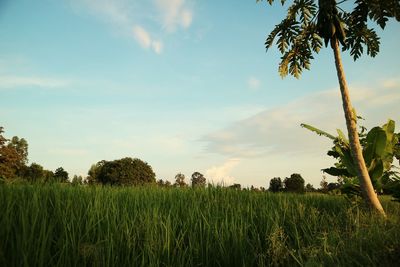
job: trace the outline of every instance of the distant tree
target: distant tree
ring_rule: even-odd
[[[92,167],[89,171],[89,175],[93,175],[97,182],[104,184],[115,185],[138,185],[156,182],[155,174],[152,169],[152,168],[148,163],[136,158],[134,159],[127,157],[122,159],[111,161],[102,161],[96,164],[94,168]]]
[[[324,175],[320,183],[320,188],[319,190],[324,193],[328,192],[328,181],[327,183],[326,178]]]
[[[43,172],[43,181],[46,182],[50,182],[54,180],[54,173],[52,171],[44,169]]]
[[[10,140],[3,136],[4,128],[0,126],[0,176],[7,179],[11,179],[16,177],[26,165],[27,161],[28,149],[28,145],[27,141],[23,138],[19,138],[15,136]]]
[[[72,179],[71,184],[76,186],[77,185],[82,185],[83,183],[83,177],[79,175],[78,177],[78,175],[74,175]]]
[[[250,190],[254,192],[259,192],[262,190],[258,189],[260,188],[254,187],[252,184]]]
[[[26,166],[21,173],[21,177],[29,181],[33,182],[37,182],[41,180],[44,180],[45,171],[43,167],[40,165],[36,163],[32,163],[30,166]]]
[[[158,186],[163,187],[170,187],[172,186],[170,181],[166,180],[164,181],[161,179],[159,179],[156,183]]]
[[[19,161],[20,165],[26,165],[28,161],[28,145],[27,141],[23,138],[20,138],[16,136],[14,136],[10,141],[8,144],[8,145],[10,148],[14,148],[19,156]]]
[[[88,172],[88,175],[85,180],[85,183],[92,185],[96,184],[99,182],[98,175],[102,167],[106,162],[107,161],[104,160],[100,161],[95,164],[91,165],[91,166]]]
[[[192,177],[191,181],[192,183],[192,187],[205,187],[206,185],[206,179],[203,174],[202,174],[198,172],[194,172],[191,177]]]
[[[179,187],[186,187],[187,185],[185,181],[185,175],[181,173],[178,173],[175,177],[175,181],[174,186]]]
[[[328,191],[329,192],[335,190],[340,189],[341,185],[338,183],[328,183],[327,187]]]
[[[308,192],[313,192],[317,191],[313,186],[312,184],[308,183],[307,184],[305,187],[305,191]]]
[[[68,172],[66,171],[61,167],[60,167],[56,169],[54,173],[54,177],[55,181],[60,182],[68,182],[68,177],[69,179]]]
[[[241,188],[241,185],[236,183],[230,186],[228,187],[232,189],[239,190],[240,192]]]
[[[280,177],[274,177],[276,178],[272,178],[270,181],[269,189],[268,190],[272,192],[279,192],[283,190],[283,183]]]
[[[285,178],[284,181],[285,187],[285,191],[289,192],[293,192],[300,193],[304,192],[305,188],[305,182],[301,175],[295,173],[290,176],[290,178]]]

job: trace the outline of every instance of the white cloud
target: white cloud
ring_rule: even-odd
[[[254,77],[250,77],[248,80],[248,87],[252,89],[257,89],[259,88],[261,84],[260,80]]]
[[[70,82],[66,80],[49,78],[32,76],[0,76],[0,88],[4,88],[11,89],[9,88],[28,87],[29,87],[52,88],[63,87],[67,86]]]
[[[147,49],[151,48],[156,54],[161,54],[164,47],[162,40],[153,36],[160,36],[164,33],[155,31],[154,22],[161,24],[163,29],[170,33],[175,31],[179,27],[183,29],[189,28],[193,20],[193,12],[190,6],[183,0],[155,0],[151,2],[142,2],[123,0],[69,0],[75,8],[75,10],[79,9],[83,7],[91,14],[112,25],[114,30],[118,33],[133,38],[142,48]],[[150,35],[148,28],[154,29]],[[142,26],[137,25],[146,25],[147,30]]]
[[[163,48],[163,44],[161,41],[157,41],[153,40],[148,32],[142,27],[138,25],[137,25],[133,27],[133,35],[137,42],[145,49],[152,48],[155,53],[160,54],[161,54]]]
[[[71,0],[72,4],[77,8],[82,6],[86,7],[89,11],[91,13],[110,23],[118,25],[120,27],[128,26],[132,23],[134,15],[132,13],[132,9],[128,2],[123,0]]]
[[[191,24],[193,19],[193,15],[192,11],[188,10],[183,10],[181,16],[181,24],[183,28],[189,28]]]
[[[177,28],[179,26],[185,29],[189,28],[192,22],[193,18],[193,12],[188,6],[185,0],[157,0],[156,5],[161,15],[164,28],[169,32],[174,32]]]
[[[158,54],[161,54],[163,50],[163,43],[160,41],[153,41],[152,43],[152,47],[154,51]]]
[[[313,153],[320,153],[329,149],[330,141],[315,135],[307,130],[300,127],[300,123],[306,123],[335,134],[337,128],[345,130],[344,118],[339,90],[334,89],[315,93],[296,100],[279,107],[265,110],[247,118],[232,124],[228,127],[209,134],[202,139],[205,143],[207,152],[215,153],[230,157],[237,157],[244,158],[264,156],[273,153],[295,154],[302,155]],[[400,94],[398,90],[386,89],[382,85],[371,88],[350,87],[352,99],[358,114],[367,119],[362,123],[368,128],[385,123],[388,118],[397,119],[400,112]]]
[[[149,34],[145,29],[138,25],[133,27],[133,34],[138,43],[144,48],[149,48],[151,45],[152,41]]]
[[[214,166],[206,170],[205,175],[206,178],[212,183],[227,185],[228,185],[232,184],[235,180],[233,176],[231,176],[231,173],[234,168],[235,167],[239,164],[240,160],[238,159],[229,159],[221,165],[217,166]]]

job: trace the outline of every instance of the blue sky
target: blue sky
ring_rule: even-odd
[[[178,172],[184,173],[188,180],[194,171],[200,171],[213,182],[237,183],[267,187],[270,178],[279,176],[283,178],[295,172],[302,174],[306,181],[318,185],[322,177],[321,168],[330,166],[333,162],[326,154],[332,143],[301,128],[300,123],[309,123],[332,132],[337,128],[345,129],[331,49],[323,49],[312,63],[311,71],[304,72],[300,81],[293,78],[280,79],[277,70],[280,55],[275,48],[265,53],[264,42],[267,35],[283,16],[285,11],[279,4],[273,7],[253,1],[125,0],[0,0],[0,125],[4,127],[8,137],[15,135],[26,138],[29,144],[29,160],[52,170],[62,165],[70,174],[85,175],[92,164],[104,159],[111,160],[128,156],[145,160],[152,166],[158,178],[172,180]],[[366,119],[365,125],[369,127],[383,124],[389,117],[399,122],[400,107],[400,63],[398,49],[400,38],[400,28],[397,22],[391,21],[384,32],[377,30],[381,36],[381,53],[375,58],[364,57],[355,63],[347,54],[343,54],[343,60],[355,107]]]

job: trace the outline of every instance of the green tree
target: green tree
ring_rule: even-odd
[[[106,162],[107,161],[103,160],[97,163],[92,165],[89,170],[88,172],[88,176],[86,178],[85,183],[90,184],[88,185],[93,185],[99,182],[98,177],[99,172],[102,167]]]
[[[312,184],[308,183],[307,183],[305,187],[305,192],[315,192],[316,190]]]
[[[179,187],[186,187],[187,185],[185,181],[185,177],[186,178],[184,174],[180,173],[178,173],[175,177],[175,181],[174,186]]]
[[[155,174],[151,167],[148,163],[136,158],[134,159],[127,157],[122,159],[111,161],[102,161],[96,164],[96,167],[91,171],[95,171],[92,174],[95,178],[97,182],[104,184],[115,185],[139,185],[149,183],[156,183]]]
[[[275,177],[270,180],[269,190],[268,188],[268,190],[272,192],[279,192],[283,190],[283,183],[280,177]]]
[[[66,171],[61,167],[60,167],[56,169],[54,173],[54,177],[55,181],[60,182],[68,182],[68,180],[69,176],[67,171]]]
[[[356,165],[356,169],[364,198],[369,206],[386,216],[382,206],[375,192],[364,160],[357,130],[356,116],[351,103],[347,84],[340,54],[340,44],[344,50],[350,51],[350,55],[356,60],[363,54],[365,46],[367,54],[373,57],[379,52],[379,38],[374,29],[368,27],[371,23],[375,23],[384,29],[389,18],[400,20],[400,2],[396,0],[355,0],[353,5],[345,5],[353,9],[345,11],[345,7],[338,6],[346,0],[338,3],[334,0],[320,0],[316,1],[312,0],[293,0],[289,6],[286,18],[274,28],[267,38],[265,43],[267,50],[274,44],[275,38],[279,50],[282,55],[278,71],[283,78],[289,74],[299,78],[303,69],[309,69],[314,53],[318,53],[322,46],[323,39],[326,47],[329,43],[333,51],[336,70],[339,84],[351,151],[351,155]],[[266,0],[271,6],[274,0]],[[287,0],[281,0],[282,4],[286,4]]]
[[[324,175],[320,183],[320,188],[319,190],[324,193],[327,193],[328,191],[328,181],[327,183],[326,178]]]
[[[206,185],[206,179],[203,174],[202,174],[199,172],[194,172],[191,177],[192,187],[205,187]]]
[[[41,165],[40,165],[36,163],[32,163],[31,165],[24,168],[22,175],[23,178],[26,179],[31,182],[37,182],[44,179],[44,174],[45,176],[44,169]]]
[[[84,184],[83,183],[83,177],[79,175],[78,177],[78,175],[74,175],[72,179],[71,184],[75,186],[80,185]]]
[[[287,177],[284,179],[285,191],[288,192],[303,193],[305,190],[305,182],[301,175],[294,173],[296,174],[292,174],[288,179]]]
[[[0,177],[3,177],[7,179],[11,179],[19,175],[23,168],[26,166],[28,153],[28,145],[27,141],[23,138],[19,139],[16,135],[10,140],[3,136],[4,128],[0,126]]]

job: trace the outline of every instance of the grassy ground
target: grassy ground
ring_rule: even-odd
[[[388,214],[387,220],[362,211],[340,196],[276,194],[222,189],[195,190],[191,189],[139,188],[79,187],[56,185],[1,185],[0,190],[0,266],[297,266],[393,266],[400,263],[400,204],[384,199],[383,204]]]

